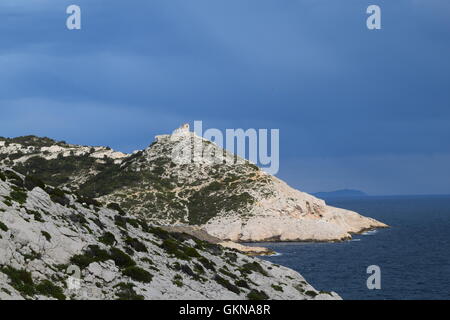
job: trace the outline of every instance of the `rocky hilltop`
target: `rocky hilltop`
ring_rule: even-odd
[[[15,138],[6,138],[0,137],[0,165],[8,166],[15,169],[20,172],[31,174],[41,179],[54,186],[66,186],[76,190],[78,185],[84,182],[90,177],[95,175],[104,170],[111,165],[116,164],[120,164],[124,158],[130,155],[115,151],[108,147],[94,147],[69,144],[64,141],[56,141],[52,139],[33,136],[24,136]]]
[[[132,215],[140,217],[153,224],[166,225],[193,225],[201,227],[213,236],[223,240],[244,241],[338,241],[351,238],[352,234],[387,225],[354,212],[329,206],[322,200],[292,188],[277,178],[266,173],[255,165],[224,150],[212,142],[196,135],[185,126],[168,135],[157,136],[154,142],[147,148],[130,155],[112,158],[113,151],[100,159],[85,154],[79,155],[72,153],[49,159],[37,154],[15,160],[13,164],[14,169],[24,174],[32,173],[55,187],[65,186],[105,203],[115,202]],[[0,144],[0,154],[5,153]]]
[[[64,190],[46,185],[32,175],[24,176],[6,168],[0,168],[0,300],[11,299],[340,299],[335,293],[319,292],[309,285],[300,274],[293,271],[190,236],[184,233],[168,232],[160,228],[151,226],[143,219],[128,215],[116,204],[110,204],[105,207],[95,200]]]

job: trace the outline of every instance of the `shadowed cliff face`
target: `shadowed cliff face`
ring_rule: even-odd
[[[319,293],[307,283],[302,276],[292,270],[274,265],[198,239],[182,233],[171,233],[149,225],[142,219],[127,215],[116,203],[104,207],[97,201],[49,186],[30,176],[23,176],[7,168],[0,168],[0,299],[226,299],[339,299],[335,293]],[[68,270],[74,272],[74,278],[69,277]]]
[[[324,201],[290,187],[282,181],[262,171],[255,165],[224,150],[210,141],[204,139],[189,131],[187,126],[174,131],[171,135],[157,136],[155,141],[146,149],[127,156],[120,156],[112,150],[98,150],[103,152],[110,151],[100,159],[88,154],[63,154],[50,159],[37,155],[15,162],[14,168],[23,173],[33,172],[45,181],[52,181],[54,185],[65,186],[106,203],[111,202],[117,203],[129,213],[143,218],[148,222],[164,225],[174,225],[185,224],[202,226],[212,235],[224,240],[243,241],[336,241],[350,238],[353,233],[386,225],[372,219],[363,217],[356,213],[327,206]]]

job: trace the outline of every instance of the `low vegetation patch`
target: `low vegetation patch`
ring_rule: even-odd
[[[148,252],[148,251],[146,247],[142,242],[135,238],[129,237],[127,237],[124,242],[136,251],[141,252]]]
[[[40,188],[45,190],[45,185],[43,181],[38,178],[34,176],[29,175],[25,177],[24,182],[24,187],[28,190],[30,191],[37,187],[41,187]]]
[[[305,292],[305,294],[311,297],[315,297],[319,294],[313,291],[308,290],[308,291]]]
[[[110,232],[105,232],[99,239],[99,241],[106,245],[111,246],[117,243],[117,240],[116,240],[114,235]]]
[[[46,240],[50,242],[51,240],[51,235],[49,233],[45,231],[41,231],[41,233],[45,238]]]
[[[129,276],[133,280],[145,283],[150,283],[153,277],[150,273],[143,269],[139,267],[135,266],[131,266],[124,269],[122,272],[125,276]]]
[[[46,191],[50,196],[51,200],[56,203],[60,204],[64,206],[70,204],[70,200],[66,197],[66,193],[62,190],[58,188],[47,187],[46,190]]]
[[[108,251],[101,249],[96,245],[92,245],[88,247],[88,249],[82,254],[74,255],[70,260],[71,263],[76,265],[80,267],[82,269],[86,268],[90,264],[96,262],[103,262],[113,258],[112,257]]]
[[[271,287],[275,290],[281,292],[283,292],[283,288],[281,286],[272,284]]]
[[[117,298],[118,296],[118,300],[144,300],[144,296],[140,295],[137,294],[134,289],[134,285],[131,283],[127,283],[121,282],[114,287],[119,289],[116,293]]]
[[[230,291],[231,291],[237,294],[240,294],[240,290],[237,286],[232,284],[227,280],[223,278],[218,275],[215,275],[214,280],[221,285]]]
[[[246,281],[241,279],[242,280],[237,280],[235,283],[236,286],[248,289],[250,289],[250,288],[247,282]]]
[[[36,290],[39,294],[47,296],[52,297],[59,300],[65,300],[66,298],[61,288],[53,284],[51,281],[47,280],[43,280],[37,285],[36,286]]]
[[[25,203],[27,199],[27,195],[26,192],[23,191],[16,187],[13,187],[13,191],[10,192],[9,198],[15,201],[20,204],[24,204]]]
[[[172,281],[172,283],[178,287],[183,287],[182,276],[181,276],[177,274],[178,275],[175,275]]]
[[[33,280],[30,272],[23,270],[16,269],[10,266],[0,268],[0,271],[8,276],[10,280],[10,285],[22,294],[26,296],[32,296],[36,293]]]
[[[137,265],[136,264],[136,262],[128,255],[119,249],[115,248],[111,248],[110,251],[110,256],[111,258],[119,268],[125,268],[129,267]]]
[[[173,239],[165,239],[160,246],[170,254],[174,255],[176,258],[184,260],[189,260],[192,258],[202,258],[202,257],[195,248],[185,246],[178,241],[177,241]]]
[[[108,207],[109,209],[117,211],[120,215],[124,216],[126,215],[125,211],[121,208],[119,204],[115,203],[110,203],[107,205],[107,209]]]
[[[0,229],[5,232],[9,230],[7,226],[3,223],[0,221]]]
[[[250,300],[265,300],[269,299],[269,297],[264,291],[252,290],[248,293],[247,298]]]
[[[253,272],[257,272],[265,276],[268,276],[267,272],[263,269],[263,267],[257,262],[255,261],[251,263],[247,263],[242,266],[240,270],[242,274],[249,274]]]

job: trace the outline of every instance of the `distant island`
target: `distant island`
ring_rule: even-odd
[[[328,192],[321,192],[313,193],[314,196],[323,199],[327,199],[334,198],[332,199],[340,198],[361,197],[365,197],[369,195],[364,192],[359,190],[347,189],[341,189],[343,190],[339,190]]]

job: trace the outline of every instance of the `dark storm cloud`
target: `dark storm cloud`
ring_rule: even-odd
[[[403,193],[450,192],[450,170],[445,161],[449,156],[450,122],[450,6],[446,0],[421,1],[417,0],[381,1],[341,0],[267,1],[167,0],[163,1],[37,0],[3,0],[0,4],[0,80],[1,136],[12,136],[32,133],[51,136],[77,143],[102,144],[128,151],[147,146],[155,134],[169,131],[182,122],[201,119],[207,127],[230,128],[281,128],[282,175],[291,183],[309,190],[356,186],[374,193]],[[383,30],[370,32],[365,26],[366,7],[374,2],[382,7]],[[68,31],[65,27],[65,7],[74,3],[82,7],[82,31]],[[413,162],[405,167],[405,158]],[[430,173],[435,178],[430,186]],[[338,172],[346,172],[346,180]]]

